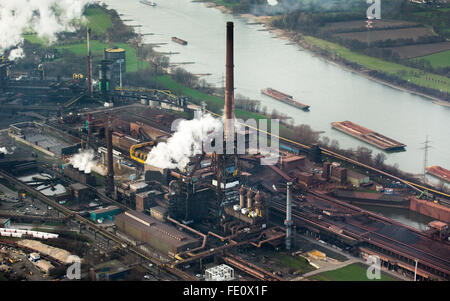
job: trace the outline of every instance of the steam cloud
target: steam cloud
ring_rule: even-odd
[[[94,153],[92,150],[88,150],[77,154],[70,158],[69,162],[73,165],[73,167],[79,169],[77,170],[83,171],[86,173],[90,173],[92,168],[92,167],[96,165],[96,161],[94,159]]]
[[[5,51],[12,49],[9,59],[13,60],[23,56],[23,51],[21,47],[23,40],[22,34],[32,32],[51,43],[56,41],[56,34],[60,32],[74,32],[76,22],[82,20],[82,16],[84,8],[88,3],[93,3],[93,0],[0,0],[0,30],[2,33],[0,36],[0,53],[5,53]]]
[[[159,168],[177,168],[183,171],[189,162],[189,158],[202,152],[202,145],[211,135],[213,133],[223,128],[222,121],[213,117],[209,114],[206,114],[198,116],[192,120],[182,120],[176,127],[176,132],[168,139],[167,143],[159,143],[148,155],[146,163]]]
[[[5,154],[13,154],[15,149],[14,146],[9,152],[8,149],[5,147],[0,147],[0,153]]]
[[[259,15],[271,15],[283,13],[287,13],[298,10],[311,11],[349,11],[356,7],[367,7],[366,0],[278,0],[280,1],[272,0],[268,0],[267,4],[259,5],[252,5],[252,14]]]

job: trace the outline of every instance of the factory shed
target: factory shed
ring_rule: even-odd
[[[134,238],[147,244],[153,248],[164,253],[172,256],[187,249],[191,249],[199,245],[199,240],[185,233],[178,230],[174,227],[163,223],[152,217],[136,211],[128,211],[116,216],[115,223],[119,230]]]
[[[352,185],[356,187],[360,187],[362,184],[366,184],[370,182],[370,180],[369,176],[361,174],[351,170],[347,170],[347,181],[349,181]]]
[[[74,198],[80,202],[90,201],[92,196],[92,193],[90,188],[83,184],[79,183],[74,183],[69,186],[71,193]]]
[[[111,260],[113,261],[106,262],[98,265],[94,267],[94,280],[99,281],[112,281],[121,280],[125,279],[128,274],[130,273],[131,269],[119,261],[117,260]]]
[[[10,228],[10,224],[11,222],[9,218],[0,218],[0,228]]]
[[[40,270],[46,274],[49,274],[50,270],[55,267],[49,262],[50,261],[40,259],[42,260],[37,261],[35,264]]]
[[[281,160],[282,169],[286,171],[289,171],[295,169],[302,169],[305,165],[305,156],[301,156],[293,155],[295,156],[282,157]]]
[[[116,206],[108,206],[108,207],[95,210],[90,212],[90,218],[95,221],[97,221],[100,219],[105,219],[105,218],[110,220],[113,221],[115,216],[120,213],[120,209]]]
[[[150,208],[150,213],[152,217],[160,221],[165,221],[165,219],[167,215],[167,209],[161,206],[155,206]]]

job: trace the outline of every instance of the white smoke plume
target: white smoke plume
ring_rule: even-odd
[[[92,168],[92,167],[96,165],[96,161],[94,159],[94,153],[92,150],[88,150],[76,154],[72,157],[71,157],[69,161],[73,166],[75,168],[81,171],[84,171],[84,173],[90,173]]]
[[[13,154],[15,149],[15,147],[11,148],[11,150],[8,150],[7,147],[0,147],[0,153],[5,154]]]
[[[10,60],[16,58],[23,56],[23,52],[21,52],[21,47],[23,40],[22,33],[36,33],[38,37],[42,38],[50,43],[56,42],[56,34],[62,32],[72,32],[76,30],[75,23],[83,19],[82,15],[85,7],[88,3],[93,3],[93,0],[0,0],[0,30],[2,33],[0,36],[0,54],[12,48],[16,48],[10,56]]]
[[[215,132],[223,129],[222,121],[209,114],[203,114],[191,120],[183,120],[179,122],[172,137],[168,139],[167,143],[159,143],[148,155],[146,163],[159,168],[177,168],[183,171],[189,162],[189,158],[202,152],[202,144]]]

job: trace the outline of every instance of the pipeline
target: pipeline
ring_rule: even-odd
[[[450,198],[450,194],[447,194],[443,192],[431,189],[415,183],[407,181],[383,171],[370,166],[359,162],[344,156],[331,151],[322,147],[320,147],[322,153],[329,156],[334,157],[343,161],[349,162],[364,168],[383,175],[403,183],[407,185],[416,191],[421,192],[419,188],[427,190],[436,194]],[[245,123],[235,121],[239,124],[255,130],[277,138],[284,141],[288,142],[301,147],[307,150],[311,150],[311,147],[289,139],[276,135],[264,130],[259,129]],[[223,117],[209,110],[204,110],[213,115],[219,117]]]
[[[239,257],[235,255],[231,254],[227,254],[228,258],[233,260],[237,263],[241,265],[245,265],[249,266],[246,268],[251,269],[260,275],[262,275],[263,279],[261,280],[270,280],[283,281],[283,279],[277,276],[272,274],[261,268],[247,261],[246,261]]]
[[[181,255],[186,254],[187,254],[190,256],[194,256],[193,253],[206,247],[207,235],[204,234],[188,226],[183,224],[172,218],[168,216],[167,219],[167,220],[172,222],[178,225],[179,226],[184,228],[202,237],[203,238],[202,245],[196,248],[192,249],[191,250],[176,254],[175,257],[182,260]]]
[[[0,170],[0,175],[6,179],[14,185],[19,187],[43,202],[51,206],[64,214],[68,217],[72,217],[82,223],[87,225],[93,229],[100,234],[116,243],[124,249],[130,251],[143,258],[150,261],[156,265],[160,267],[182,279],[192,281],[197,281],[197,278],[189,275],[178,269],[171,267],[148,255],[144,253],[139,249],[129,245],[124,241],[120,238],[102,228],[97,226],[93,221],[91,221],[68,209],[62,205],[46,196],[33,188],[26,185],[15,178],[4,172]]]

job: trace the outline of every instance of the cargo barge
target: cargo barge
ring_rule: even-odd
[[[368,129],[349,121],[345,121],[341,122],[333,122],[331,126],[335,129],[350,135],[374,146],[386,151],[404,151],[406,146],[405,144],[399,142],[378,133]]]
[[[432,167],[427,167],[426,169],[428,173],[433,175],[449,183],[450,183],[450,170],[448,170],[440,166],[430,166]]]
[[[151,6],[155,6],[157,5],[156,2],[145,0],[140,0],[140,3]]]
[[[295,107],[306,111],[309,110],[310,106],[306,105],[295,100],[294,100],[292,96],[281,92],[271,88],[261,89],[261,93],[280,101]]]
[[[182,45],[186,45],[188,44],[187,41],[181,39],[176,37],[172,37],[172,41],[173,41],[177,43]]]

